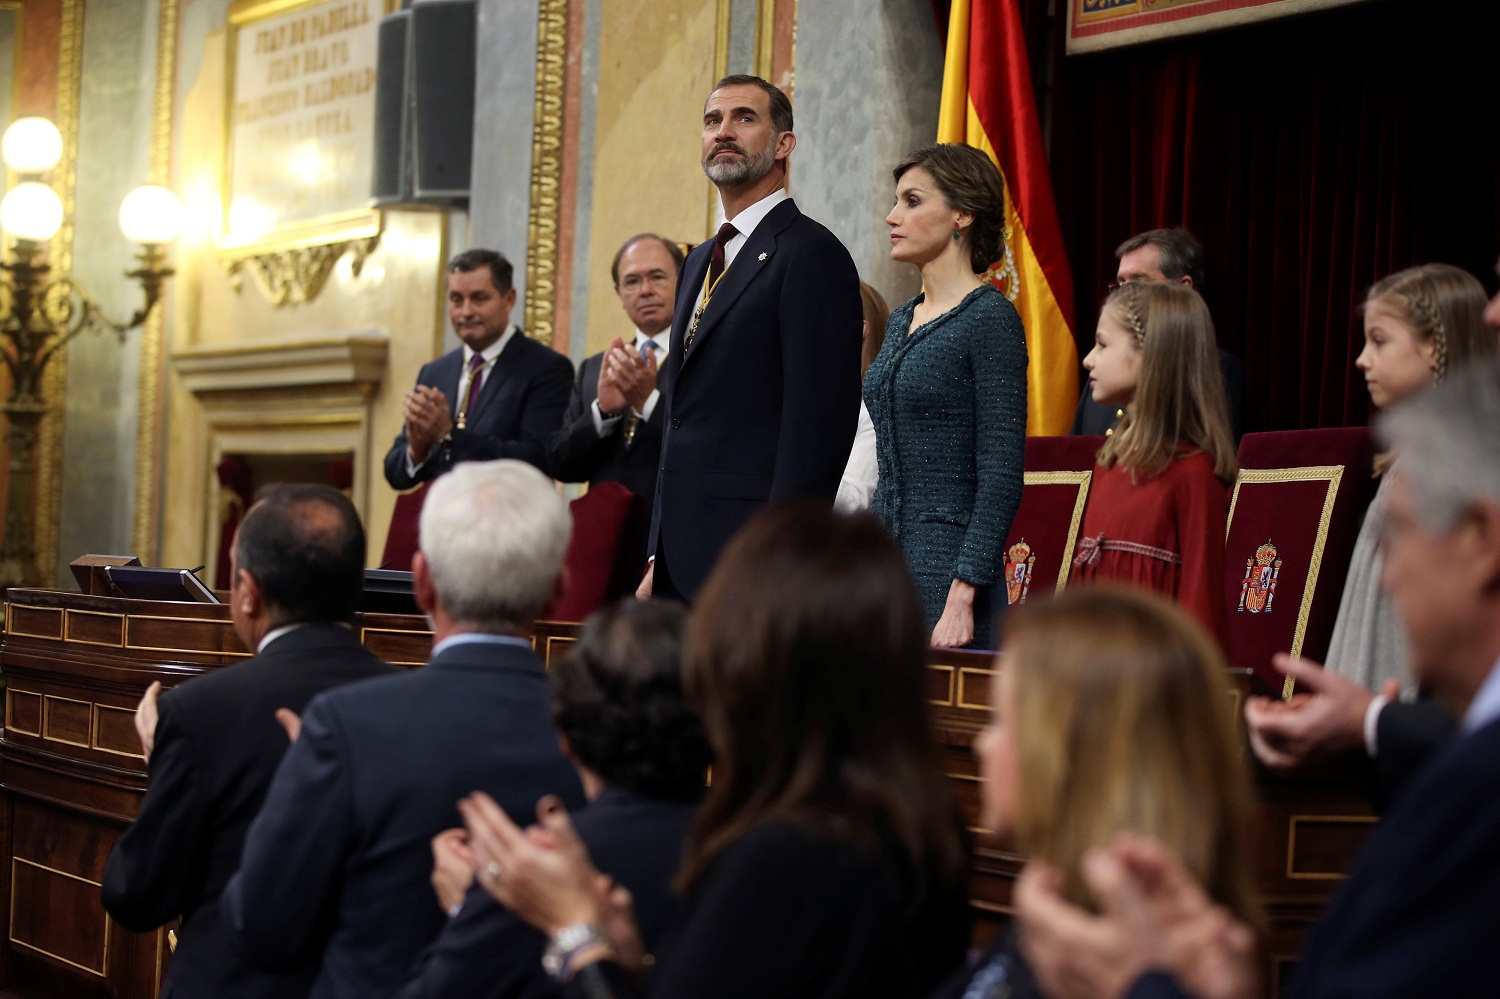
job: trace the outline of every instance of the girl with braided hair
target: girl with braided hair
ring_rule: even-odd
[[[1497,352],[1496,335],[1482,321],[1487,298],[1479,281],[1465,270],[1446,264],[1427,264],[1400,271],[1377,282],[1368,292],[1363,309],[1365,345],[1354,364],[1363,373],[1373,406],[1386,409],[1443,380],[1447,372]],[[1325,666],[1377,692],[1392,680],[1402,683],[1409,681],[1407,643],[1398,618],[1380,586],[1382,563],[1378,543],[1383,525],[1389,476],[1384,475],[1394,456],[1385,453],[1376,458],[1376,474],[1382,476],[1381,486],[1367,510],[1351,561]]]
[[[1183,285],[1139,282],[1120,286],[1104,301],[1094,347],[1084,360],[1094,401],[1124,408],[1124,417],[1099,451],[1070,580],[1074,583],[1109,581],[1164,594],[1197,619],[1223,646],[1227,644],[1227,616],[1223,585],[1223,542],[1227,511],[1227,486],[1237,471],[1223,382],[1218,367],[1214,329],[1207,307],[1197,292]]]

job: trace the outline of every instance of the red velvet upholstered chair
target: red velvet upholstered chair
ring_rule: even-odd
[[[633,591],[639,580],[630,566],[644,520],[649,513],[643,497],[614,482],[604,482],[593,486],[581,497],[569,504],[573,520],[573,532],[565,562],[569,575],[567,588],[558,603],[542,614],[545,619],[561,621],[581,621],[594,611]]]
[[[1011,526],[1005,554],[1004,585],[1007,604],[1023,603],[1030,593],[1060,592],[1065,587],[1090,487],[1095,456],[1104,439],[1100,437],[1029,437],[1026,441],[1024,486],[1021,502]]]
[[[1229,601],[1230,666],[1252,669],[1266,692],[1282,693],[1284,679],[1272,669],[1271,656],[1278,651],[1322,661],[1329,645],[1354,544],[1377,483],[1372,476],[1372,443],[1366,427],[1251,434],[1244,436],[1237,455],[1241,469],[1232,493],[1225,552],[1225,599]]]
[[[394,507],[380,566],[389,570],[410,571],[413,557],[419,546],[419,521],[426,494],[431,484],[430,480],[421,484],[414,489],[398,496]]]

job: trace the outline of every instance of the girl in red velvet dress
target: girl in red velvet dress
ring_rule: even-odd
[[[1124,418],[1099,451],[1070,581],[1075,584],[1107,580],[1158,592],[1174,599],[1226,646],[1227,616],[1223,566],[1228,484],[1237,473],[1212,320],[1200,295],[1184,285],[1140,282],[1123,285],[1109,296],[1101,311],[1094,347],[1084,360],[1094,401],[1125,408]]]

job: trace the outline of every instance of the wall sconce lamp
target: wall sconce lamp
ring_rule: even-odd
[[[10,260],[0,264],[0,354],[10,375],[10,390],[1,408],[9,421],[5,439],[9,457],[9,481],[5,499],[4,536],[0,546],[0,588],[43,585],[36,550],[35,452],[39,425],[50,406],[42,397],[41,378],[48,363],[64,345],[86,329],[114,331],[119,337],[146,321],[161,298],[167,279],[175,272],[166,265],[166,245],[175,240],[182,225],[182,209],[176,195],[164,187],[149,185],[134,189],[122,202],[119,225],[128,239],[141,244],[136,268],[125,275],[141,283],[146,302],[125,322],[110,320],[80,284],[64,273],[53,277],[46,255],[47,245],[64,222],[63,203],[43,178],[61,158],[63,143],[57,128],[43,117],[23,117],[13,122],[0,139],[0,155],[19,181],[0,199],[0,227],[10,238]]]

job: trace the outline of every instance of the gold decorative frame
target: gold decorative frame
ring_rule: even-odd
[[[1301,603],[1289,652],[1294,658],[1300,655],[1325,548],[1333,510],[1344,470],[1343,465],[1327,465],[1271,469],[1241,469],[1236,479],[1226,522],[1225,537],[1227,542],[1242,484],[1272,483],[1300,481],[1326,481],[1328,485],[1311,554]],[[1288,676],[1283,691],[1283,697],[1291,697],[1293,680]]]
[[[1070,572],[1078,535],[1091,486],[1092,470],[1079,472],[1067,471],[1041,471],[1024,473],[1023,486],[1034,485],[1075,484],[1079,487],[1072,514],[1067,539],[1061,561],[1055,592],[1060,592],[1065,588]]]
[[[236,291],[242,287],[244,271],[248,270],[269,302],[277,307],[307,303],[317,297],[337,261],[347,252],[354,253],[353,268],[357,275],[366,257],[376,248],[383,228],[383,214],[378,208],[357,208],[282,224],[267,234],[242,239],[229,230],[228,218],[233,158],[233,132],[231,127],[239,33],[249,25],[329,0],[234,0],[229,9],[226,45],[224,115],[226,138],[220,186],[224,194],[224,232],[220,238],[217,254]],[[397,10],[400,0],[376,0],[382,15]]]
[[[775,33],[775,23],[777,0],[757,0],[754,70],[755,74],[768,81],[772,80]]]
[[[82,63],[84,0],[63,0],[60,14],[55,123],[63,139],[63,155],[51,175],[51,184],[63,204],[63,222],[50,244],[48,258],[55,273],[72,272],[80,95]],[[50,580],[56,571],[61,499],[64,425],[65,415],[61,402],[66,396],[68,350],[64,347],[55,354],[43,376],[42,397],[48,408],[40,423],[37,447],[35,539],[37,564],[42,580]]]
[[[132,549],[150,564],[159,559],[159,528],[158,509],[163,407],[162,378],[164,371],[164,307],[154,310],[140,330],[140,366],[138,389],[134,500],[132,510]],[[179,0],[158,0],[156,55],[148,177],[151,183],[169,186],[176,86],[176,65]]]
[[[524,322],[529,337],[550,346],[554,339],[556,278],[561,192],[563,123],[568,16],[568,0],[539,0],[530,204],[528,224],[528,251]]]

